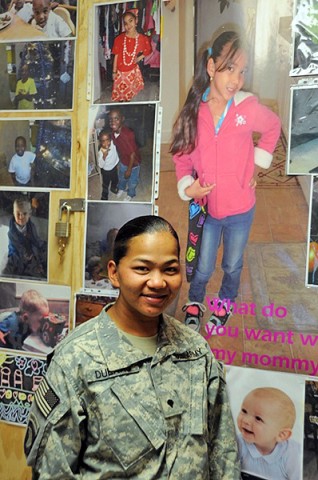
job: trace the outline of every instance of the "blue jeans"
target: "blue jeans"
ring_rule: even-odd
[[[209,215],[207,217],[203,229],[202,240],[197,268],[194,276],[191,282],[189,292],[189,300],[193,302],[203,302],[205,296],[207,284],[215,268],[217,253],[223,235],[223,249],[222,268],[224,273],[221,287],[219,291],[219,298],[229,300],[233,302],[237,296],[240,282],[240,278],[243,265],[243,257],[254,215],[255,206],[246,213],[229,216],[222,219],[216,219]]]
[[[128,168],[128,167],[123,164],[120,161],[119,165],[118,178],[119,176],[118,189],[121,190],[125,191],[127,187],[127,195],[131,197],[135,197],[136,195],[136,188],[139,182],[139,180],[140,166],[136,166],[132,168],[131,174],[129,178],[127,180],[124,175]]]

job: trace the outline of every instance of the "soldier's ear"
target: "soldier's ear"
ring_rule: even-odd
[[[108,269],[108,276],[111,283],[114,288],[119,288],[120,286],[117,266],[114,260],[110,260],[107,267]]]

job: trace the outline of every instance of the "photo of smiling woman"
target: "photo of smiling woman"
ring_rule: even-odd
[[[178,478],[188,480],[209,478],[239,480],[240,474],[235,432],[226,391],[223,369],[213,356],[208,345],[201,336],[163,312],[177,295],[181,285],[180,246],[177,234],[171,225],[161,217],[147,215],[131,219],[120,228],[115,240],[112,259],[108,262],[108,275],[114,287],[121,291],[115,303],[106,306],[98,316],[77,327],[56,349],[45,378],[37,389],[31,411],[25,441],[25,448],[28,464],[32,465],[34,478],[52,479],[56,478],[109,479],[120,478],[157,479]]]

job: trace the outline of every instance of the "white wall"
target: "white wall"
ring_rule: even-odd
[[[176,9],[172,13],[162,2],[162,33],[161,52],[162,56],[161,73],[161,103],[163,110],[161,143],[170,143],[172,126],[175,119],[175,116],[179,109],[179,20],[179,0],[176,3]]]

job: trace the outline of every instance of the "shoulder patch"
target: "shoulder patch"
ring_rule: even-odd
[[[35,416],[31,413],[29,418],[25,437],[24,444],[24,451],[26,456],[28,456],[31,450],[33,444],[38,432],[39,428],[37,420]]]
[[[39,409],[46,419],[53,410],[60,402],[59,398],[50,386],[45,378],[43,378],[36,391],[34,399]]]

